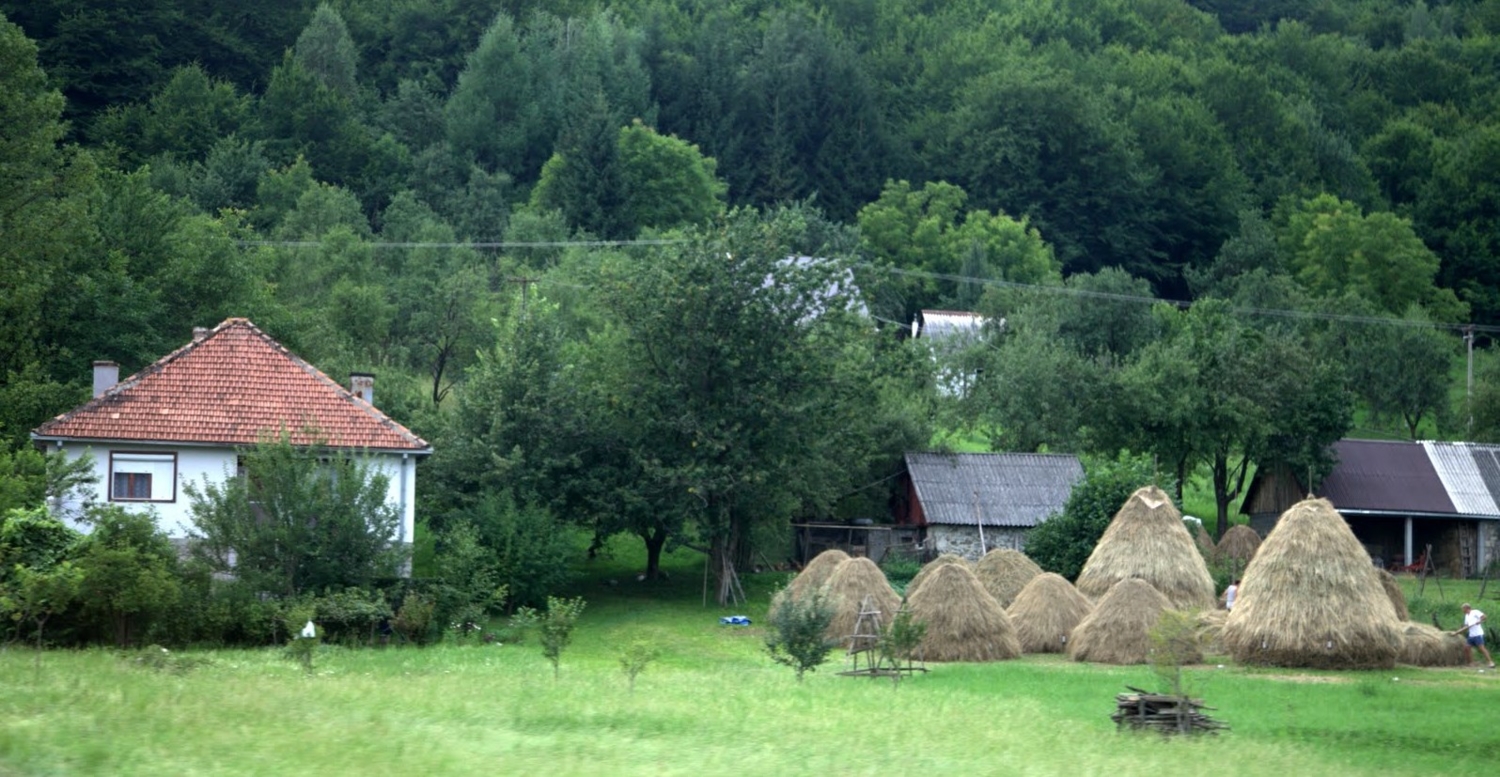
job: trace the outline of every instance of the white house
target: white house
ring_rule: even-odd
[[[34,429],[30,436],[39,447],[60,450],[73,459],[91,453],[100,485],[99,499],[133,509],[154,509],[165,532],[175,538],[186,537],[192,521],[184,487],[187,483],[221,482],[237,473],[241,449],[285,432],[294,445],[312,445],[364,455],[389,479],[388,503],[398,506],[402,521],[397,540],[408,544],[413,538],[416,462],[433,451],[428,443],[372,406],[374,376],[354,374],[348,390],[292,353],[244,318],[229,318],[213,329],[195,329],[191,342],[120,382],[118,364],[94,362],[94,399]]]

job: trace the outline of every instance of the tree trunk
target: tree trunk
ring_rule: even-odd
[[[1215,454],[1212,466],[1212,474],[1216,508],[1217,524],[1215,530],[1215,541],[1221,541],[1228,525],[1228,506],[1231,499],[1228,486],[1229,468],[1227,454]]]
[[[647,555],[647,561],[645,575],[647,580],[653,581],[659,579],[660,575],[659,567],[661,554],[668,534],[664,528],[658,527],[651,530],[642,530],[641,536],[645,544]]]

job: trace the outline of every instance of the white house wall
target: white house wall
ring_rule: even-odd
[[[183,487],[190,482],[200,489],[206,483],[221,483],[236,472],[238,451],[232,448],[196,446],[176,446],[135,443],[96,443],[92,444],[64,443],[62,449],[72,461],[88,452],[92,454],[97,481],[95,497],[99,503],[116,505],[135,512],[155,511],[160,528],[171,538],[186,538],[192,525],[189,497]],[[110,496],[110,454],[114,452],[153,453],[176,453],[176,481],[170,501],[111,501]],[[371,453],[372,464],[389,480],[386,503],[398,507],[402,517],[396,540],[410,544],[414,536],[416,456],[405,454]],[[88,527],[76,520],[81,504],[74,500],[57,506],[57,511],[71,527],[88,532]]]
[[[940,524],[929,524],[927,528],[928,541],[937,553],[947,553],[962,556],[972,561],[978,561],[986,552],[1000,548],[1008,548],[1024,552],[1026,529],[1013,527],[985,526],[982,544],[977,526],[960,526]]]

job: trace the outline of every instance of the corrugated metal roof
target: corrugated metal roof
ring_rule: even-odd
[[[905,457],[907,468],[928,524],[976,525],[980,521],[986,526],[1031,527],[1063,509],[1074,485],[1083,477],[1083,468],[1077,457],[1070,454],[981,453],[977,454],[909,453]]]
[[[324,444],[334,447],[430,452],[429,444],[292,353],[244,318],[229,318],[208,333],[154,363],[85,404],[46,423],[32,432],[33,439],[111,440],[222,445],[247,445],[284,431],[296,445]]]
[[[1495,494],[1500,488],[1500,463],[1496,462],[1495,450],[1490,446],[1480,446],[1464,443],[1424,442],[1423,446],[1458,513],[1472,515],[1500,515],[1500,509],[1497,505]]]
[[[1339,510],[1424,513],[1455,513],[1455,507],[1425,448],[1419,443],[1344,439],[1333,445],[1339,463],[1322,484],[1317,495],[1327,497]]]
[[[977,313],[960,311],[938,310],[923,310],[920,336],[929,339],[943,339],[955,336],[975,338],[980,337],[985,318]]]

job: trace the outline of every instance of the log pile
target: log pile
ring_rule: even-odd
[[[1202,700],[1181,696],[1158,694],[1126,685],[1130,692],[1117,695],[1117,711],[1111,716],[1119,728],[1129,728],[1133,730],[1154,730],[1166,734],[1216,734],[1220,730],[1228,730],[1228,726],[1200,712],[1215,709],[1203,705]]]

